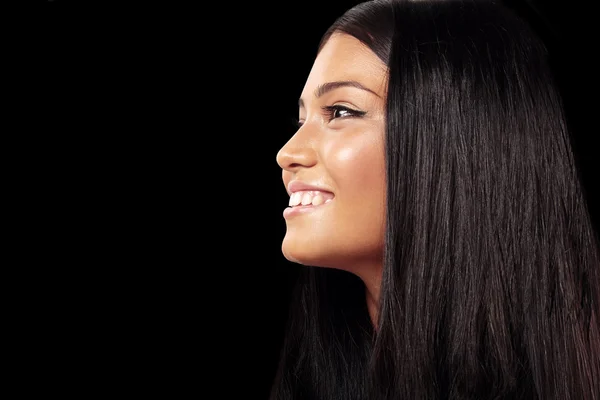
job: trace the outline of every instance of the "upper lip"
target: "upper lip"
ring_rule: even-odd
[[[297,180],[293,180],[288,184],[287,189],[289,195],[295,192],[300,191],[317,191],[328,192],[332,193],[332,191],[327,188],[320,186],[303,182]]]

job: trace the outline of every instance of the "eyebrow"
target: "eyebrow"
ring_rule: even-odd
[[[376,93],[372,90],[364,86],[356,81],[334,81],[332,82],[328,82],[318,86],[314,92],[314,97],[318,98],[329,92],[342,87],[352,87],[360,89],[372,93],[378,97],[382,97]],[[304,102],[301,97],[298,101],[299,107],[304,107]]]

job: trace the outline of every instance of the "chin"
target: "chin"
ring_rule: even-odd
[[[332,254],[329,252],[320,252],[315,249],[315,251],[306,251],[306,247],[300,246],[298,251],[298,246],[292,249],[284,244],[282,247],[282,252],[284,256],[288,261],[305,266],[329,268],[335,268],[344,269],[337,266],[338,263],[334,262],[335,256],[332,260]]]
[[[283,254],[286,259],[291,262],[303,265],[308,266],[313,264],[313,258],[310,257],[306,254],[290,251],[283,248],[282,251]]]

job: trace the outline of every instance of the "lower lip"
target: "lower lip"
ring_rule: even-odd
[[[316,210],[320,209],[328,204],[334,200],[331,200],[317,206],[313,205],[302,206],[288,207],[283,211],[283,218],[287,219],[292,217],[298,215],[306,214]]]

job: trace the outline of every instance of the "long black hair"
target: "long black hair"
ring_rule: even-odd
[[[273,386],[271,399],[419,399],[487,399],[600,400],[600,242],[588,209],[565,115],[563,101],[548,61],[548,48],[528,22],[498,0],[375,1],[358,4],[338,19],[324,35],[319,50],[336,31],[361,39],[389,67],[386,124],[387,207],[383,272],[377,326],[374,330],[366,308],[364,284],[354,275],[336,269],[304,267],[294,295],[280,364]]]

